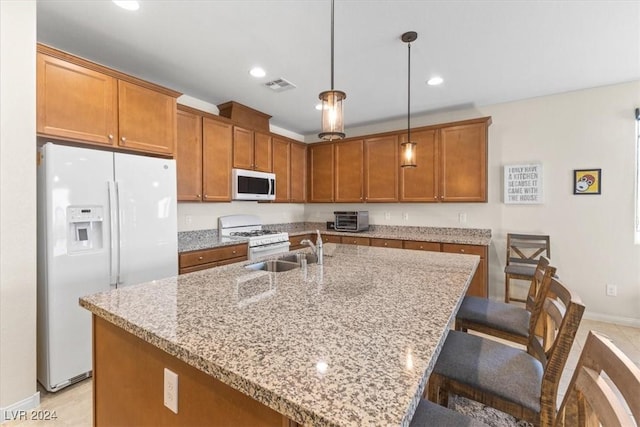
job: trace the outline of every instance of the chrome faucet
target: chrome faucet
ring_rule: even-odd
[[[300,242],[304,245],[308,245],[316,256],[317,260],[317,264],[322,265],[323,263],[323,244],[322,240],[320,236],[320,233],[317,229],[317,240],[315,246],[310,239],[304,239]]]

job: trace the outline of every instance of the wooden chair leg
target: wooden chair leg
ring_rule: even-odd
[[[509,303],[510,301],[510,279],[508,274],[505,274],[505,303]]]
[[[448,391],[442,386],[444,385],[442,377],[436,374],[432,374],[428,382],[428,388],[427,399],[444,407],[448,407],[448,399],[449,395]]]

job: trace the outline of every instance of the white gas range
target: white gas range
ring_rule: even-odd
[[[262,222],[258,216],[252,215],[227,215],[218,218],[218,226],[219,236],[223,239],[248,239],[248,259],[253,260],[257,258],[276,254],[288,252],[290,246],[288,233],[271,230],[262,229]]]

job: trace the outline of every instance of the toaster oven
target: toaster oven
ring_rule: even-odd
[[[334,214],[335,215],[334,228],[337,231],[342,231],[355,232],[364,231],[369,229],[369,216],[368,211],[335,211]]]

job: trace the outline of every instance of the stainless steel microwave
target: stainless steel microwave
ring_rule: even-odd
[[[275,200],[275,184],[276,174],[270,173],[240,169],[232,169],[232,200]]]

